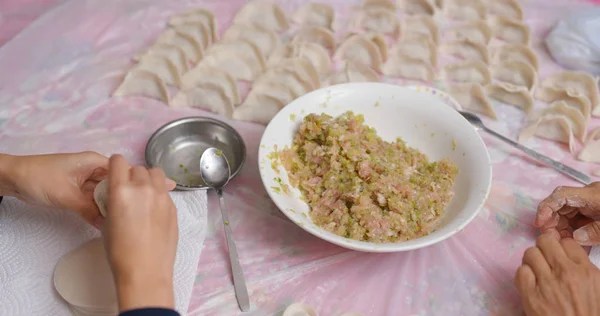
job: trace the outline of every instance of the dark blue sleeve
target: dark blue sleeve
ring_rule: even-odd
[[[180,316],[180,314],[174,310],[169,309],[157,308],[145,308],[143,309],[137,309],[123,312],[118,316]]]

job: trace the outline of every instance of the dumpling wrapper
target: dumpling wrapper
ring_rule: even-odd
[[[168,21],[168,25],[175,26],[190,23],[200,23],[206,26],[209,31],[210,29],[211,38],[211,42],[214,42],[218,40],[218,34],[217,30],[215,17],[213,13],[207,10],[203,9],[195,9],[176,14],[171,16]]]
[[[102,238],[96,238],[86,243],[80,247],[65,255],[60,259],[54,271],[54,287],[63,299],[70,305],[84,308],[88,310],[103,311],[108,314],[117,315],[119,311],[118,308],[117,293],[112,272],[107,257]]]
[[[94,200],[98,207],[100,212],[103,217],[106,217],[107,212],[108,200],[108,180],[104,179],[97,184],[95,189],[94,192]]]
[[[398,42],[391,50],[390,55],[399,54],[415,59],[421,60],[428,63],[436,68],[438,60],[437,53],[437,48],[434,42],[430,39],[426,37],[422,37],[420,38],[415,38],[405,39]]]
[[[234,104],[240,104],[241,100],[238,87],[235,79],[225,71],[218,68],[210,67],[196,67],[187,73],[182,78],[182,89],[185,90],[191,89],[206,83],[211,83],[217,85],[222,86],[228,98],[234,102]]]
[[[519,86],[523,86],[527,88],[530,93],[535,89],[538,80],[536,71],[532,66],[525,62],[514,60],[510,61],[503,61],[490,67],[492,77],[497,80],[510,83]]]
[[[254,86],[252,90],[249,93],[245,101],[244,100],[244,104],[253,106],[257,105],[261,105],[264,100],[264,95],[277,100],[277,104],[281,104],[280,109],[287,105],[297,97],[297,96],[290,88],[283,84],[279,83],[280,84],[266,85],[260,85]]]
[[[476,20],[472,21],[466,22],[450,28],[448,31],[449,36],[449,40],[471,40],[469,41],[480,43],[484,45],[488,45],[492,37],[492,30],[484,20]]]
[[[240,56],[253,62],[253,71],[257,72],[261,72],[265,69],[266,65],[266,61],[264,56],[261,51],[256,44],[249,40],[245,39],[237,39],[239,40],[225,42],[216,44],[208,51],[207,56],[218,56],[222,54],[227,54],[232,53],[236,55]]]
[[[452,20],[459,20],[463,21],[468,20],[485,20],[487,17],[487,8],[486,4],[481,0],[445,0],[443,10],[445,16]]]
[[[256,26],[242,25],[238,25],[234,24],[222,35],[222,42],[227,42],[236,41],[240,39],[244,39],[253,42],[258,47],[262,54],[266,58],[272,53],[274,49],[281,45],[281,41],[278,35],[273,31]]]
[[[289,22],[284,12],[278,4],[258,0],[254,0],[249,2],[238,11],[233,20],[233,24],[250,25],[255,25],[267,29],[277,31],[286,31],[289,27]]]
[[[300,68],[304,66],[300,63],[287,63],[269,69],[254,81],[253,87],[260,86],[271,86],[279,84],[284,84],[292,91],[294,96],[296,97],[300,96],[317,88],[311,81],[309,73],[304,69]]]
[[[498,63],[504,61],[520,61],[525,62],[529,64],[537,71],[539,70],[539,61],[537,56],[535,52],[528,46],[523,44],[517,43],[507,43],[492,51],[492,63]]]
[[[145,57],[150,55],[157,56],[161,56],[169,60],[177,69],[180,74],[183,74],[189,70],[188,63],[185,53],[181,48],[175,45],[158,43],[159,44],[154,45],[147,51],[143,54],[134,56],[133,61],[139,62]]]
[[[490,15],[499,16],[511,19],[519,20],[523,20],[523,11],[520,5],[517,0],[498,0],[494,1],[487,1],[488,7],[488,11]]]
[[[482,85],[485,85],[491,82],[491,75],[487,65],[480,61],[476,60],[469,60],[448,65],[442,70],[441,77],[444,80],[456,82],[473,83],[478,83]]]
[[[514,85],[509,83],[502,82],[488,84],[484,88],[485,92],[488,97],[495,99],[504,103],[510,104],[516,106],[520,108],[526,113],[530,113],[533,108],[533,100],[530,94],[526,88]]]
[[[568,119],[570,127],[574,136],[578,138],[579,140],[584,141],[586,137],[587,130],[586,129],[586,119],[583,115],[578,109],[568,106],[566,102],[561,100],[553,103],[548,107],[531,113],[528,117],[528,121],[536,121],[542,117],[562,116]]]
[[[325,3],[306,2],[302,5],[293,13],[292,17],[292,21],[300,25],[309,25],[322,27],[330,29],[332,28],[332,26],[335,14],[334,9],[329,5]]]
[[[485,94],[482,85],[478,83],[466,83],[464,84],[452,85],[447,88],[447,91],[461,106],[465,110],[485,115],[495,120],[499,119],[492,105]]]
[[[577,89],[573,88],[540,87],[537,87],[535,94],[536,99],[550,103],[557,101],[564,101],[569,106],[578,109],[586,119],[586,123],[591,117],[591,105],[589,99]]]
[[[456,57],[465,60],[479,60],[487,64],[489,63],[489,55],[487,47],[483,44],[466,39],[462,40],[456,40],[447,42],[440,45],[440,50],[445,53]]]
[[[225,51],[222,53],[208,56],[201,61],[196,67],[214,67],[223,70],[237,80],[252,81],[263,71],[262,67],[256,61],[232,51]]]
[[[335,52],[334,59],[338,60],[351,61],[365,65],[379,71],[383,62],[379,47],[368,38],[366,36],[357,34],[346,39]]]
[[[440,37],[438,25],[432,17],[427,15],[419,15],[415,16],[411,16],[407,17],[402,20],[402,24],[401,31],[403,38],[412,38],[416,37],[419,38],[424,36],[428,37],[437,45],[440,41]]]
[[[580,152],[578,156],[579,160],[587,162],[600,163],[600,126],[590,133],[589,137],[584,147]],[[600,168],[593,173],[597,176],[600,176]]]
[[[205,24],[201,23],[185,23],[173,27],[174,31],[189,35],[197,43],[202,47],[203,51],[205,51],[209,48],[213,41],[212,38],[211,31]]]
[[[297,42],[307,42],[319,44],[325,48],[330,51],[334,50],[336,45],[334,33],[330,30],[324,27],[312,26],[304,26],[299,30],[297,32],[292,41],[296,43]]]
[[[234,106],[233,100],[229,99],[222,86],[211,83],[204,83],[188,90],[182,90],[177,93],[171,102],[172,107],[180,108],[191,107],[198,107],[224,116],[228,118],[232,117]]]
[[[272,53],[267,63],[268,66],[274,66],[286,59],[293,58],[307,58],[311,62],[318,73],[327,74],[331,71],[332,64],[328,53],[326,49],[319,45],[314,43],[305,43],[300,42],[296,43],[289,43],[278,48]]]
[[[125,77],[123,81],[113,94],[113,96],[142,96],[151,98],[169,104],[169,96],[168,91],[163,81],[155,73],[140,69],[131,69]]]
[[[371,68],[367,66],[346,61],[344,67],[342,71],[335,74],[329,79],[329,84],[337,84],[353,82],[379,82],[380,80],[379,75]]]
[[[308,59],[304,58],[290,58],[281,61],[277,64],[270,67],[265,73],[271,71],[286,70],[290,70],[298,74],[302,79],[310,84],[313,90],[320,88],[320,78],[318,73],[312,63]]]
[[[546,117],[542,117],[522,130],[518,136],[519,142],[523,141],[533,136],[536,136],[540,138],[556,141],[567,144],[571,153],[575,152],[574,151],[575,142],[573,134],[571,130],[569,122],[567,118],[563,116],[550,116]]]
[[[399,77],[409,79],[419,80],[427,82],[432,82],[435,78],[435,72],[431,64],[420,59],[416,59],[400,54],[393,54],[382,67],[382,73],[391,77]]]
[[[360,33],[350,32],[343,38],[342,43],[354,36],[360,36],[365,38],[371,41],[378,49],[379,54],[381,58],[382,62],[384,62],[387,60],[389,52],[388,51],[387,43],[385,39],[381,34],[373,32]]]
[[[284,105],[277,99],[265,94],[262,94],[257,96],[255,100],[258,103],[245,103],[235,109],[233,113],[233,119],[243,121],[256,123],[265,125],[269,123],[271,119],[275,116]]]
[[[531,39],[531,35],[530,30],[528,25],[518,20],[509,19],[501,16],[497,16],[490,20],[492,21],[491,26],[494,37],[502,41],[509,43],[518,43],[526,45],[530,45]]]

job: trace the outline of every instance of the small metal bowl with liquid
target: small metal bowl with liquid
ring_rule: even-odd
[[[201,176],[200,167],[200,157],[207,148],[214,147],[221,150],[229,162],[231,173],[230,179],[234,178],[240,171],[246,159],[246,149],[244,141],[237,131],[227,124],[214,119],[203,117],[187,117],[170,122],[161,127],[151,136],[146,145],[145,152],[145,159],[148,167],[159,167],[163,169],[167,177],[175,181],[179,190],[191,190],[208,189]]]

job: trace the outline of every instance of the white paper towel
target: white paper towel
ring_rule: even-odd
[[[31,206],[16,199],[5,197],[0,206],[0,315],[23,316],[43,315],[54,316],[66,316],[72,314],[66,304],[53,288],[52,280],[54,269],[60,257],[91,239],[100,235],[98,231],[81,220],[78,215],[68,211],[60,211]],[[206,190],[192,192],[172,192],[171,196],[177,208],[179,229],[179,241],[176,258],[174,279],[176,308],[182,315],[186,314],[194,282],[198,262],[205,236],[207,220],[207,207]]]

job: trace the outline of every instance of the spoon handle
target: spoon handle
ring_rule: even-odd
[[[249,311],[250,307],[249,297],[242,269],[240,265],[237,250],[234,242],[227,212],[225,207],[225,203],[222,190],[218,188],[217,193],[219,198],[220,206],[224,228],[232,271],[234,288],[239,306],[242,312],[245,312]]]
[[[521,144],[510,139],[488,128],[484,127],[483,129],[488,133],[508,143],[524,152],[533,158],[578,181],[585,185],[591,184],[591,178],[588,176],[574,169],[563,164],[526,147]]]

